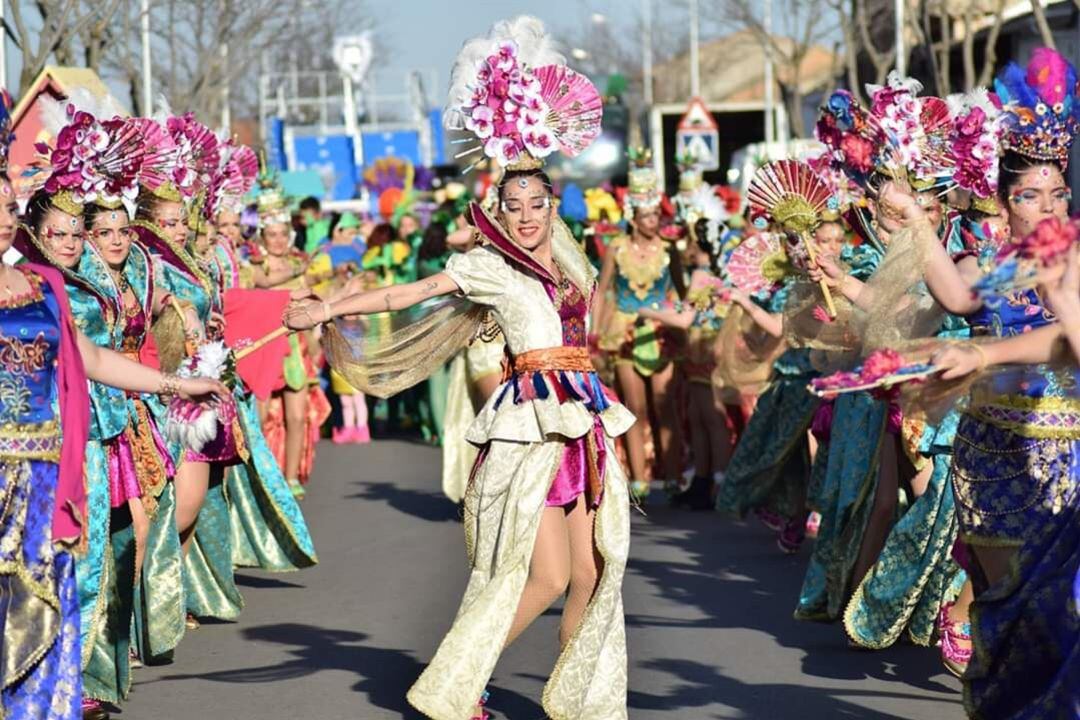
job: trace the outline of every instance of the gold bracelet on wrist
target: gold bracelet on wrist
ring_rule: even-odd
[[[179,393],[181,385],[181,380],[177,375],[171,374],[162,374],[159,390],[159,394],[169,396],[174,396]]]
[[[324,312],[324,318],[323,323],[327,323],[331,321],[332,317],[330,302],[324,300],[322,303],[322,308]]]

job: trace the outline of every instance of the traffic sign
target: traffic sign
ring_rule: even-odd
[[[719,169],[719,139],[717,123],[701,98],[695,97],[690,102],[676,129],[676,154],[684,156],[689,154],[696,158],[698,167],[703,170],[714,171]]]

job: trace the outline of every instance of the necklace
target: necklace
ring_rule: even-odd
[[[558,261],[553,256],[552,260],[559,277],[555,285],[555,297],[554,301],[557,310],[562,308],[570,289],[570,281],[564,269]]]

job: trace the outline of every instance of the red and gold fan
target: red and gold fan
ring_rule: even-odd
[[[757,170],[747,191],[748,201],[754,214],[764,217],[778,229],[797,236],[804,245],[811,262],[816,261],[817,251],[811,235],[822,221],[822,214],[827,208],[831,193],[827,185],[808,164],[794,160],[781,160],[768,163]],[[837,317],[835,307],[829,287],[822,281],[820,285],[827,309],[830,317]]]

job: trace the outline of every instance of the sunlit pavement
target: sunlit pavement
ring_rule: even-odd
[[[117,716],[125,720],[262,719],[358,720],[421,717],[407,707],[403,696],[452,620],[467,575],[459,511],[439,492],[439,450],[399,441],[379,441],[366,447],[320,446],[316,473],[303,506],[322,562],[318,567],[293,574],[239,573],[246,604],[238,623],[207,623],[186,637],[171,665],[137,670],[135,693]],[[753,523],[733,523],[710,513],[678,511],[650,503],[647,518],[635,513],[630,565],[624,590],[630,657],[629,715],[633,720],[743,718],[816,720],[836,718],[958,720],[963,718],[958,684],[936,661],[936,650],[902,644],[882,653],[847,650],[840,626],[800,623],[791,618],[808,548],[794,558],[780,554],[769,531]],[[538,720],[544,717],[538,700],[557,651],[557,611],[551,611],[505,653],[492,680],[490,708],[500,720]]]

